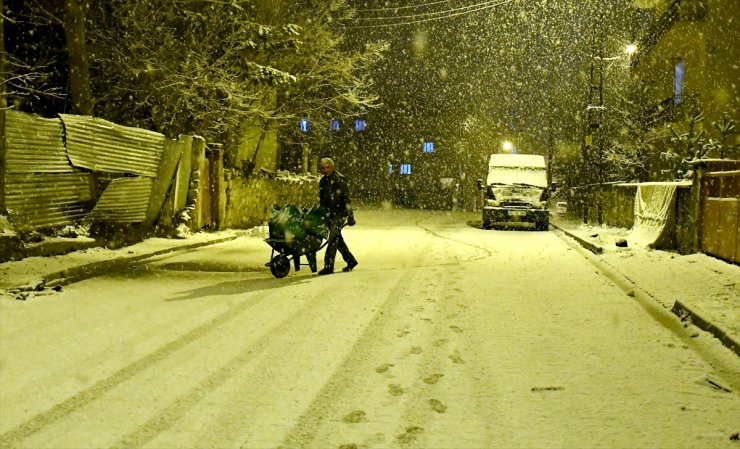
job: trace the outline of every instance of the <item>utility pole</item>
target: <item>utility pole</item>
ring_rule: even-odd
[[[582,148],[584,167],[587,175],[583,177],[586,185],[597,184],[597,192],[596,196],[598,223],[602,225],[603,219],[602,209],[603,210],[601,186],[603,180],[604,138],[603,133],[604,107],[604,32],[603,22],[600,20],[594,23],[590,49],[591,55],[589,88],[587,112],[588,120],[588,126],[584,143]],[[588,207],[584,207],[583,217],[584,223],[588,222]]]

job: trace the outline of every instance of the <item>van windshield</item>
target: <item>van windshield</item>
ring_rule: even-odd
[[[487,185],[499,184],[516,185],[526,185],[541,188],[547,188],[547,181],[546,170],[543,168],[528,168],[506,167],[497,167],[489,167],[489,171],[487,179]]]

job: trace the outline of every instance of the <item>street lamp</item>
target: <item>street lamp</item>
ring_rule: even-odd
[[[637,50],[637,46],[634,44],[630,44],[625,47],[625,53],[629,56],[631,57]]]
[[[502,148],[504,151],[511,152],[513,148],[513,143],[507,140],[502,143]]]

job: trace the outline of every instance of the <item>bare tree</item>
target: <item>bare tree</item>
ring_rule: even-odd
[[[115,121],[154,129],[170,134],[198,132],[208,139],[225,143],[225,152],[233,151],[242,124],[261,121],[265,129],[286,126],[302,114],[320,115],[321,109],[342,112],[369,106],[378,99],[368,93],[370,82],[363,76],[365,65],[377,60],[381,47],[372,47],[362,54],[349,53],[341,49],[341,39],[331,24],[333,15],[343,14],[347,7],[344,1],[320,2],[313,8],[298,8],[283,0],[267,1],[259,0],[224,2],[179,0],[165,3],[131,0],[122,0],[109,4],[96,4],[91,12],[95,17],[90,40],[97,50],[93,68],[95,91],[100,114]]]
[[[36,31],[49,29],[53,26],[62,26],[63,22],[53,12],[46,9],[44,2],[37,0],[31,0],[25,4],[18,10],[9,11],[9,5],[4,5],[0,19],[2,19],[2,48],[0,48],[0,98],[4,107],[11,107],[17,109],[26,103],[34,101],[56,101],[65,99],[65,88],[54,82],[54,72],[60,62],[48,49],[52,38],[38,40]],[[12,26],[15,31],[23,30],[23,43],[35,49],[43,48],[36,59],[26,59],[13,53],[14,46],[6,47],[4,38],[7,33],[7,26]],[[16,40],[15,50],[21,40]]]
[[[3,0],[0,0],[0,74],[4,75],[6,71],[5,37],[4,29],[5,27],[5,17]],[[5,109],[7,105],[6,93],[8,89],[4,78],[0,84],[0,109]]]

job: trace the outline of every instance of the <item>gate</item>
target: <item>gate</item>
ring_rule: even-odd
[[[701,181],[701,212],[702,216],[701,243],[701,251],[708,254],[736,263],[740,262],[740,170],[705,173]]]

